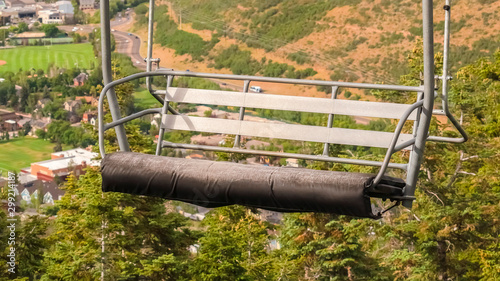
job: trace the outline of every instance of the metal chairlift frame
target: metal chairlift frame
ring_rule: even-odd
[[[248,92],[250,82],[254,81],[309,85],[318,85],[332,87],[332,99],[336,99],[339,87],[348,88],[373,89],[418,92],[417,102],[408,106],[400,118],[387,150],[384,160],[380,162],[356,159],[337,158],[328,156],[329,142],[324,143],[324,155],[300,155],[282,152],[268,152],[243,149],[239,148],[240,134],[236,135],[234,148],[221,147],[211,147],[193,144],[170,144],[166,146],[181,148],[266,155],[362,165],[379,166],[380,170],[372,182],[375,186],[380,182],[388,167],[402,169],[407,171],[406,182],[403,195],[389,198],[402,203],[406,208],[411,208],[421,163],[424,153],[426,141],[461,143],[467,141],[467,135],[459,123],[452,115],[449,110],[448,99],[448,82],[451,78],[448,74],[448,60],[450,29],[450,0],[446,0],[444,8],[445,12],[444,51],[443,74],[439,77],[434,77],[433,24],[433,0],[422,0],[424,69],[423,76],[423,85],[417,87],[397,85],[374,84],[296,79],[275,78],[251,76],[199,73],[188,71],[178,71],[159,69],[153,71],[153,62],[159,63],[159,59],[153,59],[154,6],[155,0],[149,0],[148,46],[146,62],[147,66],[146,72],[137,73],[116,81],[112,80],[111,64],[109,0],[100,0],[101,24],[102,68],[105,86],[99,98],[99,147],[101,155],[105,157],[104,142],[104,130],[115,128],[120,151],[130,151],[123,124],[129,121],[148,114],[160,113],[165,116],[168,112],[178,114],[162,96],[166,96],[175,76],[227,79],[244,81],[243,94]],[[147,109],[123,118],[121,117],[117,99],[113,87],[119,84],[145,77],[148,91],[162,104],[164,108]],[[428,135],[432,115],[446,115],[461,135],[459,138],[432,136]],[[413,137],[405,142],[398,141],[402,129],[405,122],[414,111],[417,111],[413,129]],[[411,147],[408,164],[390,163],[391,156],[396,152],[407,147]],[[442,110],[434,110],[434,100],[436,96],[435,82],[436,78],[442,80]],[[167,90],[153,90],[151,79],[154,75],[167,77]],[[107,97],[113,122],[104,125],[103,118],[103,110],[104,96]],[[163,144],[162,138],[166,128],[162,127],[160,131],[156,155],[160,155]],[[334,114],[329,114],[327,127],[332,128]],[[245,108],[240,106],[240,121],[244,119]]]

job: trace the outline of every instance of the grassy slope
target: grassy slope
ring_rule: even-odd
[[[150,94],[148,90],[143,90],[139,91],[135,91],[134,94],[134,105],[141,108],[146,108],[161,107],[161,104]]]
[[[48,64],[52,62],[61,67],[73,67],[77,62],[79,67],[89,67],[91,62],[95,62],[95,60],[91,45],[87,43],[83,44],[70,44],[46,46],[41,46],[19,47],[8,49],[4,49],[0,50],[0,59],[8,62],[4,65],[0,66],[0,72],[13,71],[13,72],[17,71],[21,68],[24,70],[28,70],[32,68],[39,69],[47,69]]]
[[[22,168],[29,167],[31,163],[50,159],[50,155],[53,151],[54,144],[48,141],[29,137],[22,138],[17,138],[6,141],[0,141],[0,170],[6,170],[10,171],[14,170],[18,171]],[[70,149],[66,146],[63,146],[63,149]]]

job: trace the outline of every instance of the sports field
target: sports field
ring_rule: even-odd
[[[50,159],[50,155],[53,151],[55,144],[45,140],[28,137],[22,138],[15,138],[8,141],[0,141],[0,171],[18,171],[22,168],[30,167],[31,163]],[[63,149],[69,149],[67,145],[63,145]]]
[[[96,62],[93,52],[92,47],[90,43],[85,43],[81,44],[66,44],[46,46],[38,46],[18,47],[6,49],[0,49],[0,72],[4,72],[8,71],[17,72],[21,68],[24,70],[29,70],[33,68],[46,70],[49,63],[53,62],[57,66],[67,68],[69,68],[77,66],[81,68],[89,68],[91,63],[92,62]]]

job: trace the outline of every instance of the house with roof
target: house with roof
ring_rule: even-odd
[[[54,24],[72,23],[74,19],[74,8],[70,1],[58,1],[54,3],[37,2],[37,9],[38,21],[47,24],[56,23]]]
[[[84,123],[89,123],[93,124],[91,125],[95,125],[95,123],[94,124],[91,123],[92,121],[93,119],[95,121],[97,117],[97,114],[98,113],[89,111],[84,113],[81,122]]]
[[[44,9],[46,10],[42,10],[38,11],[38,21],[43,23],[44,24],[62,24],[66,21],[65,20],[64,16],[56,9]]]
[[[34,5],[28,6],[21,6],[23,7],[18,6],[19,4],[17,3],[23,3],[21,2],[14,2],[12,3],[16,6],[9,8],[0,10],[0,14],[4,17],[8,17],[11,19],[19,19],[24,18],[35,17],[36,15],[36,9]],[[20,5],[24,5],[25,4],[20,4]]]
[[[79,100],[68,100],[70,101],[66,101],[63,105],[65,110],[71,113],[76,113],[76,111],[82,107],[82,102]]]
[[[20,118],[21,117],[17,116],[15,112],[13,112],[5,110],[0,110],[0,131],[13,131],[17,130],[18,127],[17,122]]]
[[[17,121],[17,125],[19,129],[24,128],[25,128],[25,126],[29,125],[30,121],[31,123],[31,118],[25,118],[21,119]]]
[[[5,3],[7,8],[24,7],[25,5],[25,3],[23,1],[19,0],[5,0]]]
[[[49,117],[47,118],[45,118],[33,120],[30,123],[32,128],[31,133],[31,135],[35,135],[36,130],[40,129],[44,131],[48,130],[47,129],[47,127],[51,122],[51,118]]]
[[[66,191],[59,189],[58,184],[52,181],[51,182],[38,180],[37,180],[26,184],[22,184],[18,185],[17,191],[22,200],[28,203],[33,203],[32,201],[33,199],[37,200],[42,195],[42,204],[54,204],[54,201],[60,200]]]
[[[84,169],[88,166],[99,166],[101,161],[92,160],[98,156],[98,153],[91,152],[81,148],[77,148],[75,149],[58,152],[51,154],[51,159],[39,162],[32,163],[29,171],[32,175],[37,177],[37,179],[45,181],[53,181],[57,178],[64,180],[72,171],[76,177],[85,174]]]
[[[86,10],[95,9],[95,4],[96,6],[95,0],[80,0],[80,10]]]
[[[78,76],[73,79],[74,85],[75,86],[83,86],[88,79],[88,74],[84,73],[80,73]]]
[[[92,106],[98,106],[98,99],[94,97],[90,96],[77,96],[76,95],[75,100],[80,100],[82,103],[89,104]]]
[[[15,112],[11,111],[7,111],[7,110],[0,109],[0,122],[5,121],[11,119],[18,119],[18,117]]]

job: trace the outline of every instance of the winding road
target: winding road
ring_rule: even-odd
[[[140,49],[141,39],[138,35],[126,32],[115,30],[116,27],[130,23],[132,17],[121,17],[123,18],[118,18],[110,22],[113,36],[114,34],[116,45],[116,52],[124,54],[130,57],[134,65],[142,70],[146,70],[146,62],[145,64],[144,59],[140,54]],[[63,25],[58,28],[67,32],[72,32],[74,28],[79,28],[78,32],[86,33],[90,33],[96,28],[100,25]]]

